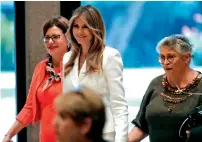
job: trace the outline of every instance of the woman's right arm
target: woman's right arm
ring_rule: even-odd
[[[36,77],[39,71],[39,70],[38,66],[39,68],[40,63],[36,65],[32,79],[29,90],[26,102],[23,108],[18,115],[17,114],[16,120],[9,130],[5,135],[4,140],[3,138],[3,142],[10,142],[12,137],[19,133],[21,130],[29,124],[33,117],[32,102],[33,89],[32,89],[35,84]]]
[[[150,82],[150,83],[143,97],[140,107],[139,111],[136,117],[136,118],[131,122],[135,125],[131,131],[128,136],[128,142],[139,142],[145,138],[149,134],[148,125],[146,118],[146,108],[149,103],[151,100],[152,95],[155,87],[158,82],[159,82],[157,78],[160,78],[158,77],[154,79]]]
[[[5,136],[3,140],[3,142],[10,142],[13,136],[14,136],[21,131],[24,127],[24,125],[20,122],[17,120],[16,120]]]
[[[141,129],[137,127],[133,127],[133,128],[129,134],[128,137],[128,142],[140,142],[142,140],[147,136],[149,135],[145,133],[141,130]]]

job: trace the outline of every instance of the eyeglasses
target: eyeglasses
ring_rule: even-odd
[[[173,62],[173,60],[178,56],[174,55],[168,55],[167,57],[163,56],[158,57],[158,59],[159,63],[164,64],[165,60],[166,60],[166,58],[169,63]]]
[[[54,35],[50,36],[45,36],[42,38],[45,43],[48,43],[50,39],[54,42],[55,42],[60,39],[60,35]]]

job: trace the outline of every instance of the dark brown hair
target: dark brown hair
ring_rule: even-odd
[[[54,26],[58,27],[59,28],[63,31],[64,35],[67,31],[68,29],[68,20],[62,16],[59,16],[55,17],[49,20],[44,24],[43,29],[43,35],[44,37],[48,29]]]
[[[57,16],[49,20],[44,24],[43,29],[43,36],[45,36],[47,31],[48,31],[48,29],[54,26],[55,26],[61,29],[64,34],[68,31],[68,22],[69,22],[65,17],[61,16]],[[49,60],[53,60],[50,58],[52,58],[50,54],[47,54],[47,57],[51,59]],[[68,47],[67,45],[67,51],[71,50],[70,49],[69,45]]]

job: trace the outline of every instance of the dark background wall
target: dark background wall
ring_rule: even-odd
[[[15,2],[16,24],[16,62],[17,66],[16,67],[17,81],[16,85],[17,91],[17,113],[21,110],[25,103],[35,65],[40,61],[46,57],[46,51],[42,39],[43,34],[42,33],[42,29],[45,22],[54,16],[61,15],[69,19],[73,11],[76,7],[80,6],[80,1],[76,2],[72,1],[68,2],[53,1],[45,2],[42,1],[38,2],[27,1],[25,2]],[[21,131],[18,135],[18,142],[39,142],[39,122],[34,126],[30,125],[26,128]]]

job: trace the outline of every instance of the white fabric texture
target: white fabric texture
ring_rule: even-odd
[[[85,61],[78,76],[78,67],[79,57],[76,58],[73,68],[69,74],[63,78],[63,92],[67,92],[75,90],[78,86],[85,86],[93,90],[102,96],[103,100],[105,104],[106,112],[106,121],[103,133],[115,132],[115,142],[125,142],[127,141],[128,129],[128,108],[127,103],[125,99],[125,93],[123,85],[123,64],[122,59],[119,52],[116,49],[109,47],[106,46],[104,50],[103,57],[103,74],[99,73],[85,74],[86,72],[86,63]],[[71,55],[71,51],[65,54],[63,58],[63,74],[64,72],[64,67],[65,65],[68,61]]]

